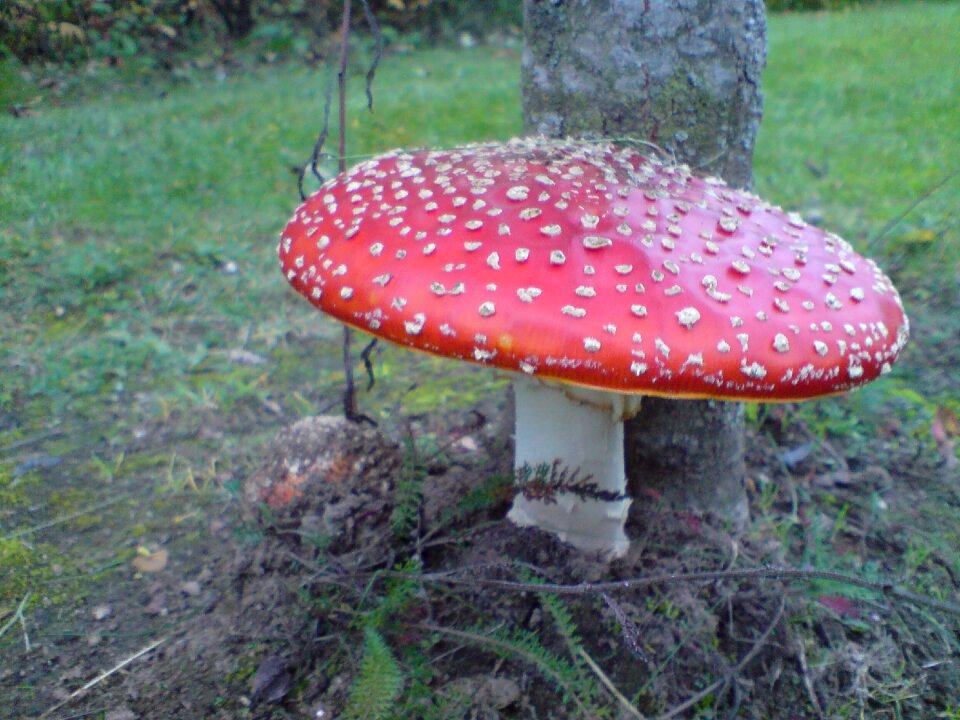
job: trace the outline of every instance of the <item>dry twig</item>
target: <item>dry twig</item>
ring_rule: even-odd
[[[38,720],[43,720],[73,700],[79,697],[92,688],[146,654],[150,652],[166,641],[167,638],[161,638],[140,650],[108,670],[102,673],[92,680],[73,692],[66,698],[40,715]]]
[[[811,704],[819,720],[824,720],[825,716],[821,707],[819,701],[809,669],[805,649],[801,640],[796,641],[798,663],[801,670],[805,688],[806,688]]]
[[[781,601],[773,620],[754,643],[750,650],[737,664],[726,677],[710,685],[660,716],[655,720],[669,720],[697,704],[704,698],[716,691],[729,685],[731,681],[736,683],[736,676],[744,670],[766,644],[770,636],[782,618],[785,608],[785,598],[781,597]]]
[[[638,720],[645,720],[645,716],[622,694],[612,681],[600,667],[581,646],[578,651],[578,653],[606,688],[620,704],[623,709],[630,715]]]
[[[22,629],[25,648],[25,652],[30,652],[31,646],[27,632],[25,619],[23,615],[23,611],[32,593],[28,591],[24,596],[10,618],[0,630],[0,637],[1,639],[15,622],[19,621]]]
[[[622,580],[591,583],[568,584],[552,583],[528,583],[463,575],[475,572],[476,568],[461,568],[457,570],[423,574],[418,576],[422,581],[448,584],[478,586],[512,592],[545,592],[562,595],[584,595],[610,593],[657,585],[698,582],[733,580],[777,579],[787,581],[802,581],[825,580],[871,590],[889,599],[914,603],[955,615],[960,615],[960,604],[950,601],[943,601],[896,587],[891,581],[873,581],[834,571],[773,566],[764,567],[683,573],[669,573]],[[392,573],[382,573],[388,577]]]

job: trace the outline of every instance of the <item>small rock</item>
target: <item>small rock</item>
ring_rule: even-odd
[[[263,356],[247,350],[236,348],[227,352],[227,358],[229,362],[236,364],[254,366],[262,366],[267,364],[268,360]]]
[[[471,453],[476,452],[479,448],[477,441],[471,436],[467,435],[459,439],[455,444],[457,448]]]
[[[193,580],[183,582],[180,587],[184,594],[195,597],[201,594],[201,587],[199,582]]]
[[[92,615],[95,620],[100,621],[104,620],[112,615],[112,608],[104,603],[93,608]]]
[[[823,488],[848,487],[854,484],[854,477],[847,470],[838,470],[814,476],[811,481],[814,486]]]
[[[252,683],[252,690],[251,694],[254,701],[265,703],[275,703],[279,701],[290,691],[292,684],[292,675],[286,660],[278,656],[270,656],[263,660],[255,673]]]
[[[148,614],[158,616],[165,616],[169,613],[164,593],[157,593],[152,598],[148,605],[146,606],[145,611]]]
[[[107,712],[104,716],[104,720],[137,720],[138,716],[126,706],[122,706]]]
[[[474,707],[491,708],[498,710],[503,710],[517,701],[520,697],[521,693],[519,685],[513,679],[485,676],[483,674],[455,679],[447,687],[470,699]]]

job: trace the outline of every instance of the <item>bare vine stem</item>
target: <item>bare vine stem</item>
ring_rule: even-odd
[[[694,572],[690,573],[669,573],[615,581],[571,584],[551,583],[530,583],[462,575],[473,573],[475,569],[463,568],[453,571],[429,573],[413,576],[405,573],[381,572],[382,576],[412,578],[425,582],[481,587],[510,592],[551,593],[561,595],[598,595],[658,585],[715,581],[773,579],[792,581],[805,581],[824,580],[867,589],[893,600],[911,602],[951,614],[960,616],[960,603],[944,601],[896,587],[891,581],[873,581],[834,571],[773,566],[765,566],[756,568]]]
[[[373,105],[372,84],[380,61],[383,55],[384,42],[382,33],[368,0],[361,0],[367,24],[374,38],[375,44],[375,52],[374,57],[366,75],[366,85],[365,89],[368,109],[372,111]]]
[[[298,191],[302,203],[307,197],[304,188],[304,180],[309,169],[317,180],[322,183],[324,179],[319,169],[319,161],[322,154],[322,150],[329,134],[329,124],[335,75],[331,74],[325,97],[323,122],[309,160],[302,168],[298,178]],[[341,161],[345,162],[346,158],[343,158],[341,152]]]
[[[900,212],[892,218],[880,229],[876,235],[868,240],[866,244],[868,248],[873,249],[883,239],[918,206],[937,192],[945,185],[956,177],[960,175],[960,169],[956,169],[943,177],[937,182],[915,198]]]
[[[346,78],[348,54],[348,43],[351,13],[351,0],[344,0],[340,61],[338,77],[338,103],[339,117],[338,140],[338,172],[343,173],[346,169]],[[345,386],[343,400],[344,414],[347,419],[354,421],[358,418],[355,383],[354,379],[351,347],[353,331],[347,324],[343,326],[343,345],[342,350],[345,379]]]
[[[339,173],[343,173],[347,170],[346,139],[346,86],[350,27],[352,12],[352,0],[344,0],[341,30],[341,39],[338,71],[335,76],[338,89],[338,151],[336,159]],[[324,178],[319,168],[320,157],[330,157],[330,153],[323,153],[323,148],[329,135],[334,79],[332,75],[326,93],[322,125],[310,157],[301,169],[298,178],[297,187],[301,202],[307,200],[304,184],[307,173],[311,172],[318,182],[324,183]],[[350,327],[345,325],[343,331],[342,356],[345,378],[343,405],[345,417],[354,422],[367,422],[376,426],[375,421],[358,411],[352,357],[352,344],[353,332]],[[367,73],[365,90],[368,109],[373,110],[372,84],[383,53],[383,36],[368,0],[361,0],[367,24],[375,40],[375,54]],[[373,375],[368,346],[362,357],[372,384]]]

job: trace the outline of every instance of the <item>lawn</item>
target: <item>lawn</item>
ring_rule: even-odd
[[[104,606],[121,615],[119,593],[138,593],[147,581],[130,572],[130,560],[168,546],[184,558],[184,576],[203,572],[204,560],[189,549],[211,534],[210,517],[234,507],[236,492],[268,438],[282,425],[321,409],[338,409],[342,379],[338,328],[291,293],[277,270],[275,247],[279,230],[297,202],[296,171],[308,156],[320,125],[329,69],[253,63],[189,69],[172,77],[137,77],[105,71],[88,81],[71,79],[62,92],[8,62],[0,67],[0,98],[30,105],[23,117],[0,116],[0,612],[1,629],[24,598],[24,627],[49,656],[86,642],[84,679],[188,617],[155,613],[137,623],[97,624],[93,611]],[[890,437],[908,438],[935,466],[958,428],[960,346],[960,74],[943,59],[960,57],[960,7],[956,4],[882,4],[855,12],[770,17],[764,119],[754,161],[757,192],[841,234],[891,272],[914,323],[914,341],[892,376],[848,398],[787,408],[784,422],[802,425],[849,456],[881,457]],[[374,112],[365,110],[362,62],[352,67],[347,154],[356,159],[393,147],[449,147],[472,141],[509,138],[520,132],[519,48],[482,46],[469,49],[419,49],[387,54],[374,81]],[[886,522],[909,552],[894,558],[870,557],[864,566],[811,551],[805,561],[869,574],[879,565],[919,590],[947,597],[957,589],[947,579],[960,576],[960,487],[915,477]],[[360,395],[361,407],[392,432],[436,408],[467,409],[505,386],[504,379],[391,348],[380,348],[374,389]],[[36,714],[59,697],[38,680],[38,656],[27,652],[19,625],[0,636],[0,686],[21,713]],[[812,508],[839,533],[845,501],[810,493]],[[934,620],[953,651],[958,645],[951,629]],[[75,687],[61,666],[56,672],[58,687]],[[30,668],[21,679],[4,670],[16,664]],[[762,432],[765,414],[753,413],[755,431]],[[908,701],[891,693],[888,708]]]

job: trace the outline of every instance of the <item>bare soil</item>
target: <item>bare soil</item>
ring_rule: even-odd
[[[88,634],[67,641],[46,637],[0,674],[3,688],[34,686],[37,694],[14,693],[13,717],[33,717],[63,702],[46,717],[163,718],[340,718],[362,663],[364,620],[390,596],[390,578],[375,574],[415,560],[425,577],[453,570],[460,582],[420,581],[414,594],[386,613],[380,631],[408,673],[414,658],[430,671],[424,682],[436,696],[420,713],[407,703],[405,717],[432,717],[439,697],[460,716],[478,718],[634,717],[604,685],[617,688],[644,717],[802,718],[860,716],[934,717],[957,697],[956,619],[925,607],[822,582],[790,583],[776,579],[668,582],[625,592],[564,597],[491,589],[469,582],[476,577],[575,583],[709,570],[804,564],[825,553],[868,565],[909,551],[909,507],[922,507],[935,492],[951,503],[958,501],[941,464],[896,435],[872,443],[872,455],[848,459],[841,448],[817,440],[777,409],[768,411],[748,440],[753,527],[734,536],[713,517],[664,510],[653,496],[635,502],[628,529],[634,545],[626,558],[607,565],[531,530],[518,530],[504,519],[510,493],[489,479],[509,469],[509,442],[497,398],[471,412],[413,418],[399,435],[443,437],[446,444],[425,457],[369,428],[327,416],[305,419],[281,431],[246,478],[241,502],[208,503],[206,526],[186,542],[171,536],[173,563],[105,593],[109,604],[86,608]],[[419,471],[421,501],[406,527],[395,512],[412,468]],[[71,696],[89,680],[156,641],[164,641],[82,693]],[[906,509],[893,520],[877,510],[877,500]],[[944,563],[945,596],[957,590],[948,562]],[[568,675],[550,666],[539,651],[568,663]],[[533,651],[509,633],[539,638],[540,650]],[[844,506],[844,524],[826,521],[826,511]],[[566,630],[557,604],[569,614]]]

